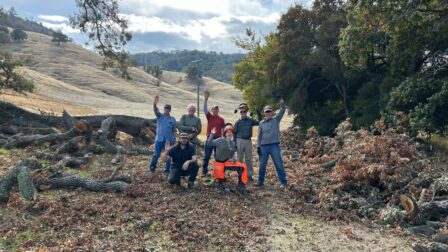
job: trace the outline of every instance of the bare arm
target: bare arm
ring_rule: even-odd
[[[155,114],[157,118],[160,118],[161,114],[158,108],[157,109],[157,104],[159,101],[159,95],[157,95],[154,97],[153,104],[153,109]]]

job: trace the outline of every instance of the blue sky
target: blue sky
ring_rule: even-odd
[[[163,51],[189,49],[210,50],[229,53],[242,51],[233,44],[232,40],[238,36],[244,36],[245,28],[251,28],[259,34],[267,34],[275,29],[281,15],[294,3],[306,4],[310,0],[222,0],[218,1],[204,0],[187,1],[183,0],[119,0],[120,13],[130,20],[130,30],[133,34],[133,39],[125,48],[133,53],[157,50]],[[87,42],[86,37],[70,27],[68,23],[68,17],[77,11],[74,0],[3,0],[0,4],[3,8],[8,9],[13,6],[19,15],[42,23],[46,26],[57,30],[61,30],[80,44]]]

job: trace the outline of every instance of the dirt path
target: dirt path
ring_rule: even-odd
[[[288,208],[286,195],[280,189],[270,188],[255,191],[263,202],[270,223],[263,230],[267,237],[267,241],[264,247],[266,251],[413,251],[410,245],[414,238],[402,235],[394,234],[393,230],[385,230],[378,227],[369,228],[359,223],[352,223],[348,224],[331,221],[330,222],[322,220],[309,216],[291,212]]]

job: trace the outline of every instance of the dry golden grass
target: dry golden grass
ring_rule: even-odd
[[[41,34],[28,32],[28,40],[20,43],[9,43],[4,46],[5,49],[17,55],[27,55],[32,57],[32,64],[21,69],[22,73],[35,83],[36,91],[26,97],[9,93],[9,94],[0,95],[0,99],[12,102],[33,111],[45,111],[60,114],[64,108],[74,115],[99,114],[122,114],[150,118],[154,117],[152,110],[152,100],[155,95],[160,94],[160,104],[169,103],[173,108],[172,113],[178,120],[186,111],[187,104],[196,103],[196,84],[184,80],[178,83],[179,76],[186,74],[180,73],[165,71],[160,86],[156,86],[157,79],[138,68],[130,68],[132,81],[125,81],[111,71],[102,71],[101,66],[102,58],[97,54],[87,50],[78,45],[71,43],[58,46],[51,42],[51,37]],[[242,102],[241,93],[232,86],[209,78],[203,77],[204,82],[201,86],[200,113],[201,120],[206,124],[206,119],[202,111],[202,91],[206,89],[210,90],[211,94],[209,103],[220,105],[220,114],[229,122],[234,122],[240,116],[232,111]],[[285,125],[290,125],[286,121]]]

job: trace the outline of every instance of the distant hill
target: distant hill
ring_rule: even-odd
[[[101,70],[102,57],[95,53],[73,43],[62,44],[58,46],[51,41],[51,37],[40,33],[28,32],[28,39],[19,43],[5,43],[1,48],[17,55],[28,55],[32,57],[32,64],[21,69],[22,75],[34,81],[36,88],[35,92],[26,96],[9,93],[0,95],[1,100],[12,102],[22,107],[35,112],[42,111],[61,114],[63,107],[75,115],[98,114],[123,114],[151,118],[155,118],[152,109],[152,101],[155,94],[160,94],[161,106],[165,103],[170,103],[173,107],[173,114],[177,119],[186,112],[186,108],[189,103],[196,103],[196,86],[186,80],[178,81],[185,73],[165,72],[159,86],[157,86],[157,79],[139,68],[133,67],[129,68],[132,80],[127,82],[111,71],[105,71]],[[209,89],[211,93],[210,103],[219,105],[223,116],[232,122],[240,115],[232,113],[234,109],[241,101],[241,92],[230,85],[205,77],[200,86],[201,95],[204,89]],[[201,118],[205,123],[206,120],[201,109]],[[201,105],[203,100],[201,96]]]
[[[44,26],[40,23],[33,21],[20,17],[15,14],[5,10],[0,6],[0,26],[10,27],[16,29],[20,29],[44,34],[48,35],[52,35],[54,31],[51,29]]]
[[[200,70],[203,76],[207,76],[225,83],[231,83],[233,73],[235,64],[240,62],[244,58],[244,54],[226,54],[222,53],[193,50],[182,50],[178,51],[164,52],[158,51],[143,53],[139,53],[132,55],[137,64],[141,66],[148,65],[160,65],[163,70],[182,72],[186,72],[189,63],[197,59],[203,59],[200,63]]]

